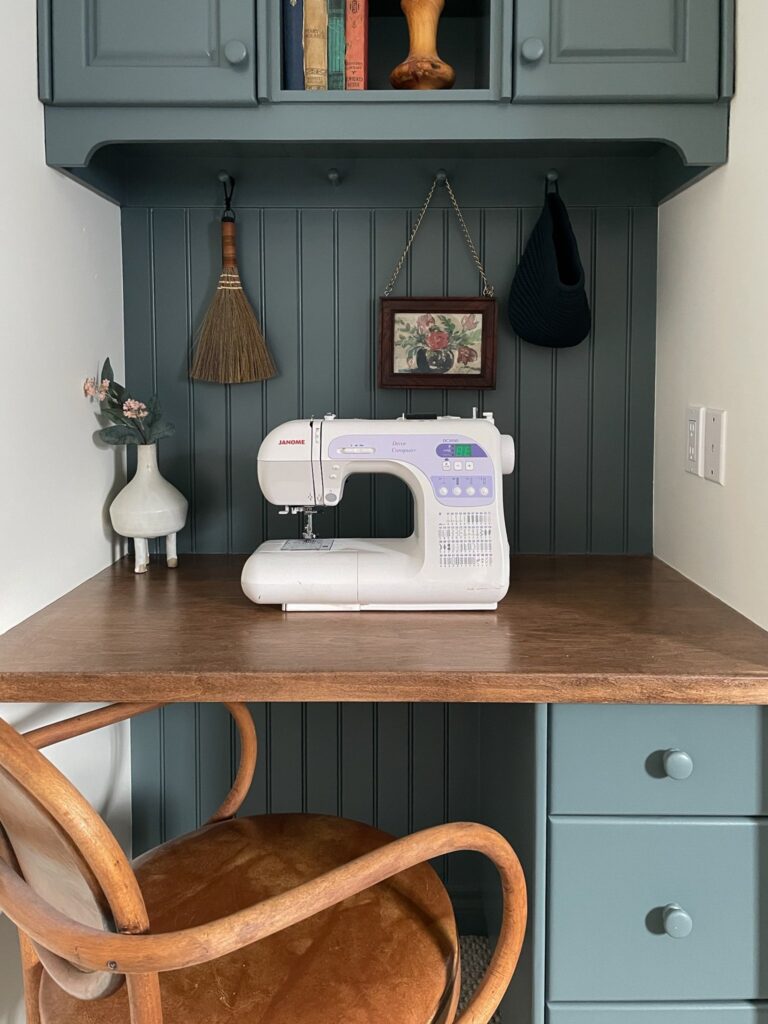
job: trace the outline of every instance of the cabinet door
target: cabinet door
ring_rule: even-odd
[[[247,104],[255,102],[255,0],[67,0],[52,0],[54,103],[96,104]]]
[[[516,0],[515,99],[519,100],[597,101],[712,100],[718,97],[719,66],[720,0]]]

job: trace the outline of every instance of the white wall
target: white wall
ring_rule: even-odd
[[[0,64],[0,133],[3,140],[3,159],[0,163],[0,547],[0,634],[112,562],[116,550],[104,516],[109,498],[123,474],[121,454],[94,445],[95,414],[80,392],[83,377],[95,374],[108,353],[117,372],[123,370],[121,261],[118,209],[44,166],[42,109],[36,98],[36,39],[35,4],[30,0],[4,0],[3,16],[15,32]],[[127,726],[123,726],[54,748],[53,758],[107,817],[123,843],[130,838],[130,769]],[[0,917],[0,1024],[15,1024],[23,1020],[15,930]],[[25,705],[0,705],[0,716],[29,728],[74,709]]]
[[[768,628],[768,290],[768,210],[766,105],[768,101],[768,63],[763,52],[768,34],[768,4],[762,0],[742,0],[737,6],[737,95],[732,107],[729,163],[686,192],[661,206],[659,228],[658,360],[657,364],[654,549],[658,556],[762,626]],[[724,487],[683,472],[686,406],[692,403],[727,410],[726,482]]]
[[[116,555],[104,511],[115,484],[117,451],[96,447],[92,435],[97,426],[93,408],[81,395],[82,378],[97,373],[105,356],[110,354],[117,374],[123,367],[121,263],[118,208],[44,165],[42,109],[36,98],[36,41],[35,4],[28,0],[4,0],[3,15],[14,28],[14,40],[0,63],[0,125],[4,154],[0,167],[0,437],[0,633],[106,566]]]

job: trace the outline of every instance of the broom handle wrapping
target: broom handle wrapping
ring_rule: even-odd
[[[221,225],[222,255],[222,265],[223,269],[233,269],[237,267],[236,248],[236,226],[234,220],[222,220]]]

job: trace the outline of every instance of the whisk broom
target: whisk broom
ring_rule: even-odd
[[[222,383],[235,383],[265,380],[276,376],[276,370],[254,311],[244,292],[237,267],[235,214],[230,207],[235,183],[230,176],[223,173],[219,176],[224,186],[225,208],[221,222],[222,268],[215,294],[205,314],[198,331],[190,375],[193,379]]]

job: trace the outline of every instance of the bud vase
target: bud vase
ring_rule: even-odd
[[[166,560],[169,567],[177,567],[176,533],[185,525],[188,506],[187,499],[161,475],[158,467],[156,444],[137,445],[137,466],[135,475],[116,497],[110,507],[110,517],[113,527],[118,534],[134,539],[135,559],[135,573],[147,572],[149,561],[148,539],[166,537]]]

